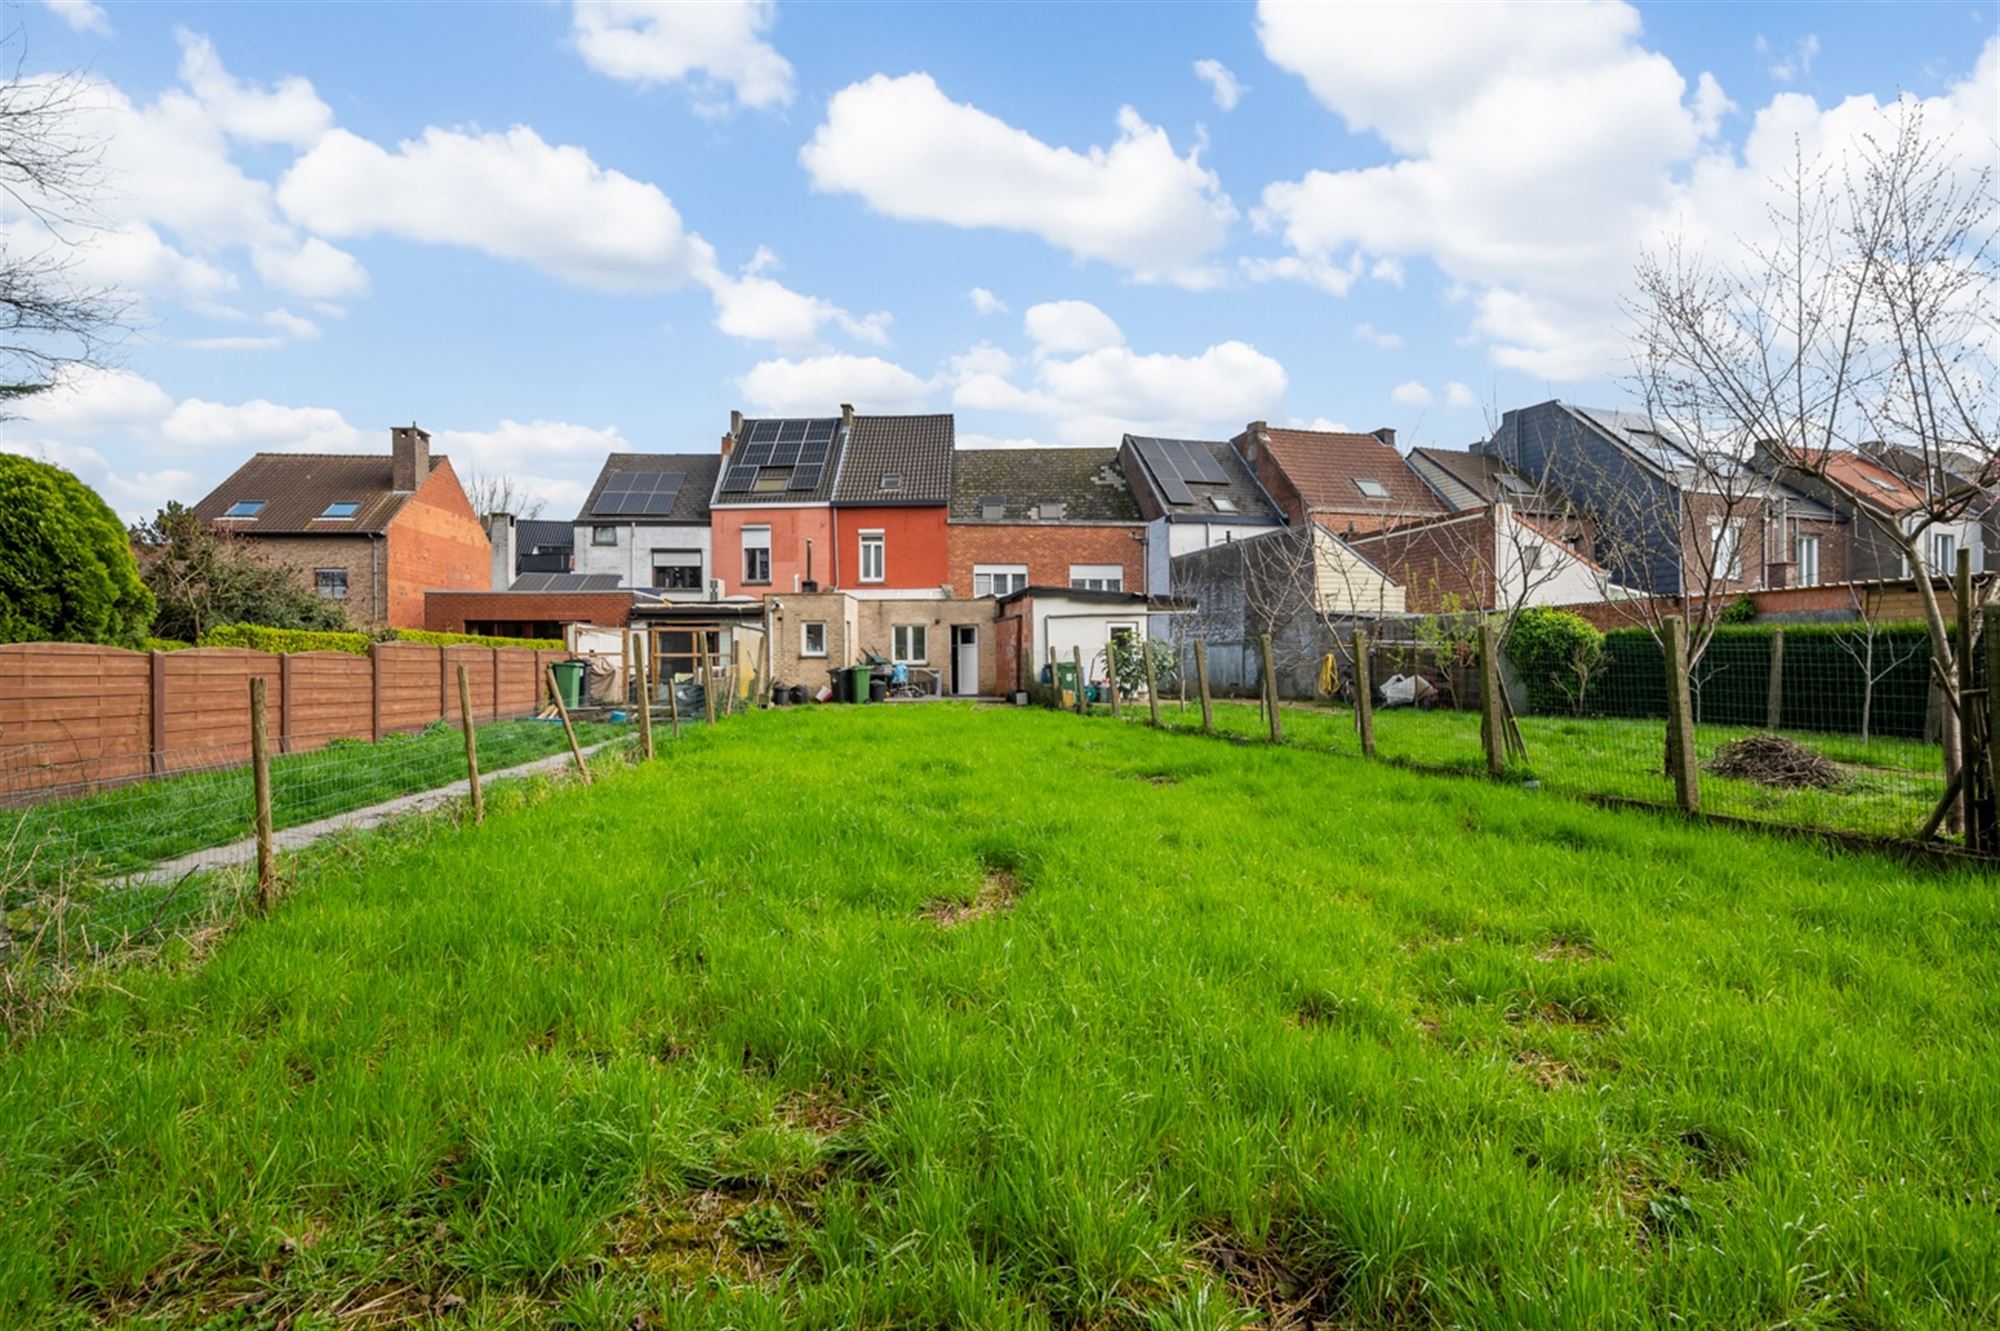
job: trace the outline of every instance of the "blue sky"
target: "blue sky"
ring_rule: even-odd
[[[1993,10],[1964,4],[1380,7],[993,5],[83,5],[21,6],[29,71],[87,70],[108,171],[97,231],[79,234],[79,272],[134,292],[139,319],[112,372],[81,377],[0,430],[0,445],[70,464],[128,516],[202,493],[256,448],[385,449],[387,425],[416,419],[464,464],[511,474],[567,517],[606,450],[713,448],[729,411],[956,410],[961,442],[1115,443],[1122,428],[1229,434],[1250,419],[1398,429],[1403,442],[1469,443],[1498,409],[1555,395],[1616,404],[1623,343],[1616,298],[1643,244],[1673,230],[1720,247],[1754,224],[1760,183],[1794,141],[1833,155],[1898,94],[1927,99],[1983,161],[2000,133]],[[13,245],[34,244],[32,223],[0,215]]]

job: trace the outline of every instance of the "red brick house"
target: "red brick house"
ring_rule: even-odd
[[[895,416],[857,415],[843,407],[850,430],[832,497],[833,563],[821,587],[867,593],[895,590],[937,592],[949,583],[947,521],[955,440],[954,416],[947,414]]]
[[[949,585],[957,597],[1004,596],[1032,585],[1048,588],[1079,587],[1144,594],[1147,589],[1145,523],[1114,448],[959,449],[953,457],[948,545]]]
[[[1258,420],[1230,442],[1292,524],[1313,520],[1340,537],[1437,516],[1447,511],[1435,492],[1411,469],[1395,446],[1395,431],[1385,428],[1368,434],[1271,428]]]
[[[289,569],[322,597],[342,602],[354,623],[419,629],[426,624],[425,593],[436,589],[486,589],[490,580],[490,542],[447,457],[429,455],[429,434],[414,425],[392,429],[392,448],[387,455],[257,453],[192,508],[196,517],[253,545],[259,557]]]

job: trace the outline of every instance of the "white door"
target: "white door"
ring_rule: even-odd
[[[956,625],[954,629],[954,693],[964,696],[976,695],[978,691],[978,638],[976,625]]]

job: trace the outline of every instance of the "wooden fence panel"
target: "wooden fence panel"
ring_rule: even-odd
[[[115,780],[146,774],[151,747],[151,658],[149,654],[87,644],[33,643],[0,645],[0,793],[35,790],[82,781]]]
[[[383,665],[381,712],[383,733],[421,729],[441,716],[440,658],[443,649],[420,644],[383,644],[380,649]]]
[[[369,658],[341,652],[311,652],[292,655],[284,712],[290,725],[283,737],[283,752],[296,753],[318,749],[334,738],[370,739],[372,734],[372,668]]]
[[[444,718],[456,724],[460,718],[457,684],[457,669],[461,665],[466,667],[469,681],[474,722],[491,719],[494,714],[494,691],[495,663],[492,649],[477,647],[454,646],[442,649],[446,682]]]
[[[512,717],[530,714],[536,709],[541,694],[540,681],[537,671],[539,653],[532,649],[502,650],[494,652],[495,666],[499,673],[495,694],[500,715]]]
[[[162,658],[167,679],[163,771],[248,762],[250,754],[249,680],[257,675],[265,678],[272,698],[278,698],[281,664],[277,656],[247,649],[205,648],[168,653]]]

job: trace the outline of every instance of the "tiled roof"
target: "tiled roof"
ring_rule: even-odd
[[[879,504],[945,504],[950,500],[952,459],[955,439],[954,416],[946,414],[856,417],[840,468],[833,503],[846,505]]]
[[[1900,514],[1923,506],[1925,501],[1922,495],[1906,481],[1885,467],[1851,452],[1836,452],[1826,459],[1824,466],[1826,478],[1868,506],[1890,514]]]
[[[570,522],[560,521],[524,519],[517,523],[516,540],[517,548],[523,551],[531,551],[535,549],[574,548],[574,527]]]
[[[1202,484],[1193,489],[1192,503],[1172,503],[1148,475],[1143,461],[1133,461],[1134,484],[1143,485],[1162,512],[1184,519],[1230,523],[1283,522],[1283,516],[1241,456],[1227,441],[1182,440],[1164,442],[1191,445],[1209,454],[1228,480],[1223,486]],[[1230,501],[1233,511],[1218,509],[1213,502],[1216,497]],[[1142,436],[1125,435],[1126,443],[1135,445]]]
[[[1110,448],[1041,447],[962,449],[954,454],[949,519],[954,522],[994,522],[1015,524],[1037,521],[1058,521],[1070,523],[1137,523],[1143,520],[1118,462],[1118,450]],[[1062,519],[1036,519],[1032,511],[1043,503],[1062,503]],[[981,502],[991,498],[1001,501],[1001,516],[986,517]]]
[[[1439,492],[1447,506],[1456,509],[1483,507],[1494,498],[1499,475],[1507,469],[1498,454],[1436,448],[1417,447],[1408,454],[1408,464]]]
[[[678,454],[666,453],[615,453],[608,456],[577,517],[576,522],[647,523],[706,523],[712,494],[722,461],[718,453]],[[609,513],[599,511],[598,506],[609,477],[617,471],[683,472],[683,480],[669,511],[663,514]]]
[[[1406,464],[1400,452],[1374,435],[1270,428],[1267,435],[1269,453],[1310,510],[1354,514],[1417,516],[1445,511],[1439,499]],[[1388,494],[1371,497],[1360,488],[1359,481],[1376,481]]]
[[[192,508],[196,517],[205,521],[219,520],[233,504],[262,501],[254,517],[225,519],[229,530],[245,534],[367,534],[384,532],[411,493],[392,490],[393,458],[388,454],[256,453]],[[350,519],[327,519],[320,516],[335,502],[359,505]],[[430,456],[432,471],[449,463],[442,454]]]

